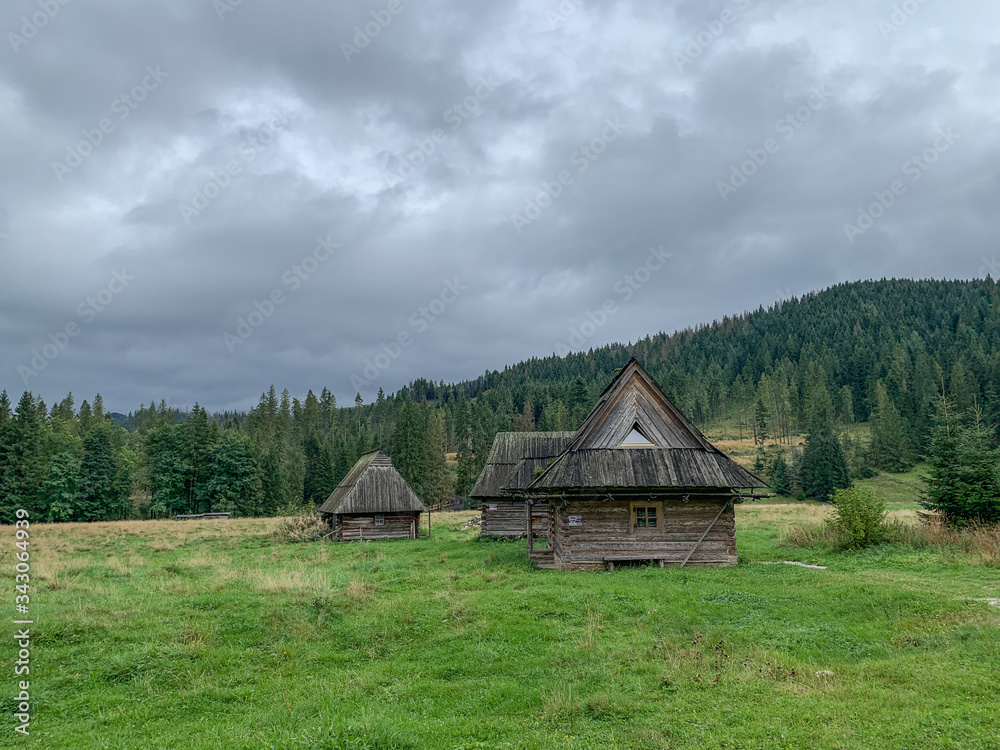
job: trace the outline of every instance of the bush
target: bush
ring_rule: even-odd
[[[307,506],[299,509],[296,514],[282,519],[274,526],[271,532],[271,537],[274,542],[293,543],[308,542],[326,537],[330,532],[328,525],[312,507]]]
[[[869,489],[861,487],[836,490],[833,495],[834,515],[830,522],[837,533],[844,547],[859,548],[879,543],[886,540],[888,529],[886,522],[887,511],[884,500]]]

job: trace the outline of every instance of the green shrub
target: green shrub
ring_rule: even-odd
[[[837,533],[841,543],[846,547],[859,548],[882,542],[887,539],[886,508],[885,501],[871,490],[863,487],[854,487],[835,491],[833,496],[834,514],[830,522]]]

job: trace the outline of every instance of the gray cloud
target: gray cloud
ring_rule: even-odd
[[[237,5],[220,20],[210,2],[129,2],[68,3],[25,43],[0,49],[0,268],[0,386],[18,392],[36,350],[47,363],[26,384],[51,402],[72,389],[80,399],[98,391],[119,411],[162,397],[179,406],[246,407],[272,382],[299,394],[329,385],[344,404],[355,396],[351,379],[404,331],[413,339],[362,393],[396,389],[413,377],[458,380],[528,357],[549,355],[611,297],[619,308],[582,343],[586,347],[708,321],[843,280],[883,275],[973,277],[995,253],[998,158],[996,76],[1000,58],[1000,10],[967,0],[924,4],[897,26],[892,3],[684,2],[407,2],[362,49],[355,30],[385,17],[388,1],[334,7],[318,2]],[[843,228],[898,178],[908,189],[852,244]],[[914,182],[903,166],[934,143],[939,128],[952,128],[959,138]],[[661,245],[672,257],[625,300],[615,286]],[[224,339],[277,289],[284,301],[235,348]],[[340,247],[296,284],[284,276],[329,235]],[[40,5],[20,0],[0,13],[0,31],[17,34]],[[421,331],[421,311],[454,279],[467,288]],[[768,158],[724,201],[718,187],[764,148]],[[135,279],[98,310],[86,306],[122,270]],[[626,126],[615,139],[596,146],[611,117]],[[72,323],[81,329],[62,350],[51,340]],[[68,150],[88,154],[61,176],[52,163],[70,164]],[[511,215],[539,210],[519,232]],[[342,43],[358,46],[347,61]],[[815,90],[830,92],[816,108]]]

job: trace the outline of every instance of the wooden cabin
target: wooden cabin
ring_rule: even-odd
[[[363,455],[320,508],[319,512],[327,521],[333,532],[332,536],[340,542],[405,538],[416,539],[419,535],[420,514],[428,509],[396,469],[387,455],[377,450]]]
[[[485,466],[469,496],[481,502],[481,536],[497,536],[510,539],[525,537],[527,533],[527,505],[523,497],[512,497],[508,492],[524,490],[546,466],[548,462],[560,454],[576,433],[570,432],[501,432],[496,435]],[[531,521],[534,535],[545,537],[547,533],[547,511],[539,505]]]
[[[541,567],[564,569],[613,569],[617,565],[649,562],[660,565],[724,566],[737,564],[734,506],[743,496],[740,491],[768,487],[765,483],[720,452],[674,407],[660,386],[634,358],[614,378],[566,448],[521,494],[530,505],[544,507],[548,520],[545,548],[537,550],[529,538],[529,555]]]

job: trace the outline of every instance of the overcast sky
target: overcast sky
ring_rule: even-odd
[[[100,390],[110,408],[124,412],[162,398],[177,407],[246,408],[272,383],[298,396],[327,385],[344,405],[420,377],[455,381],[518,361],[698,324],[847,280],[885,276],[970,278],[998,272],[1000,6],[979,0],[648,2],[462,0],[339,2],[9,0],[0,15],[0,387],[17,394],[27,387],[51,402],[72,390],[78,402]]]

